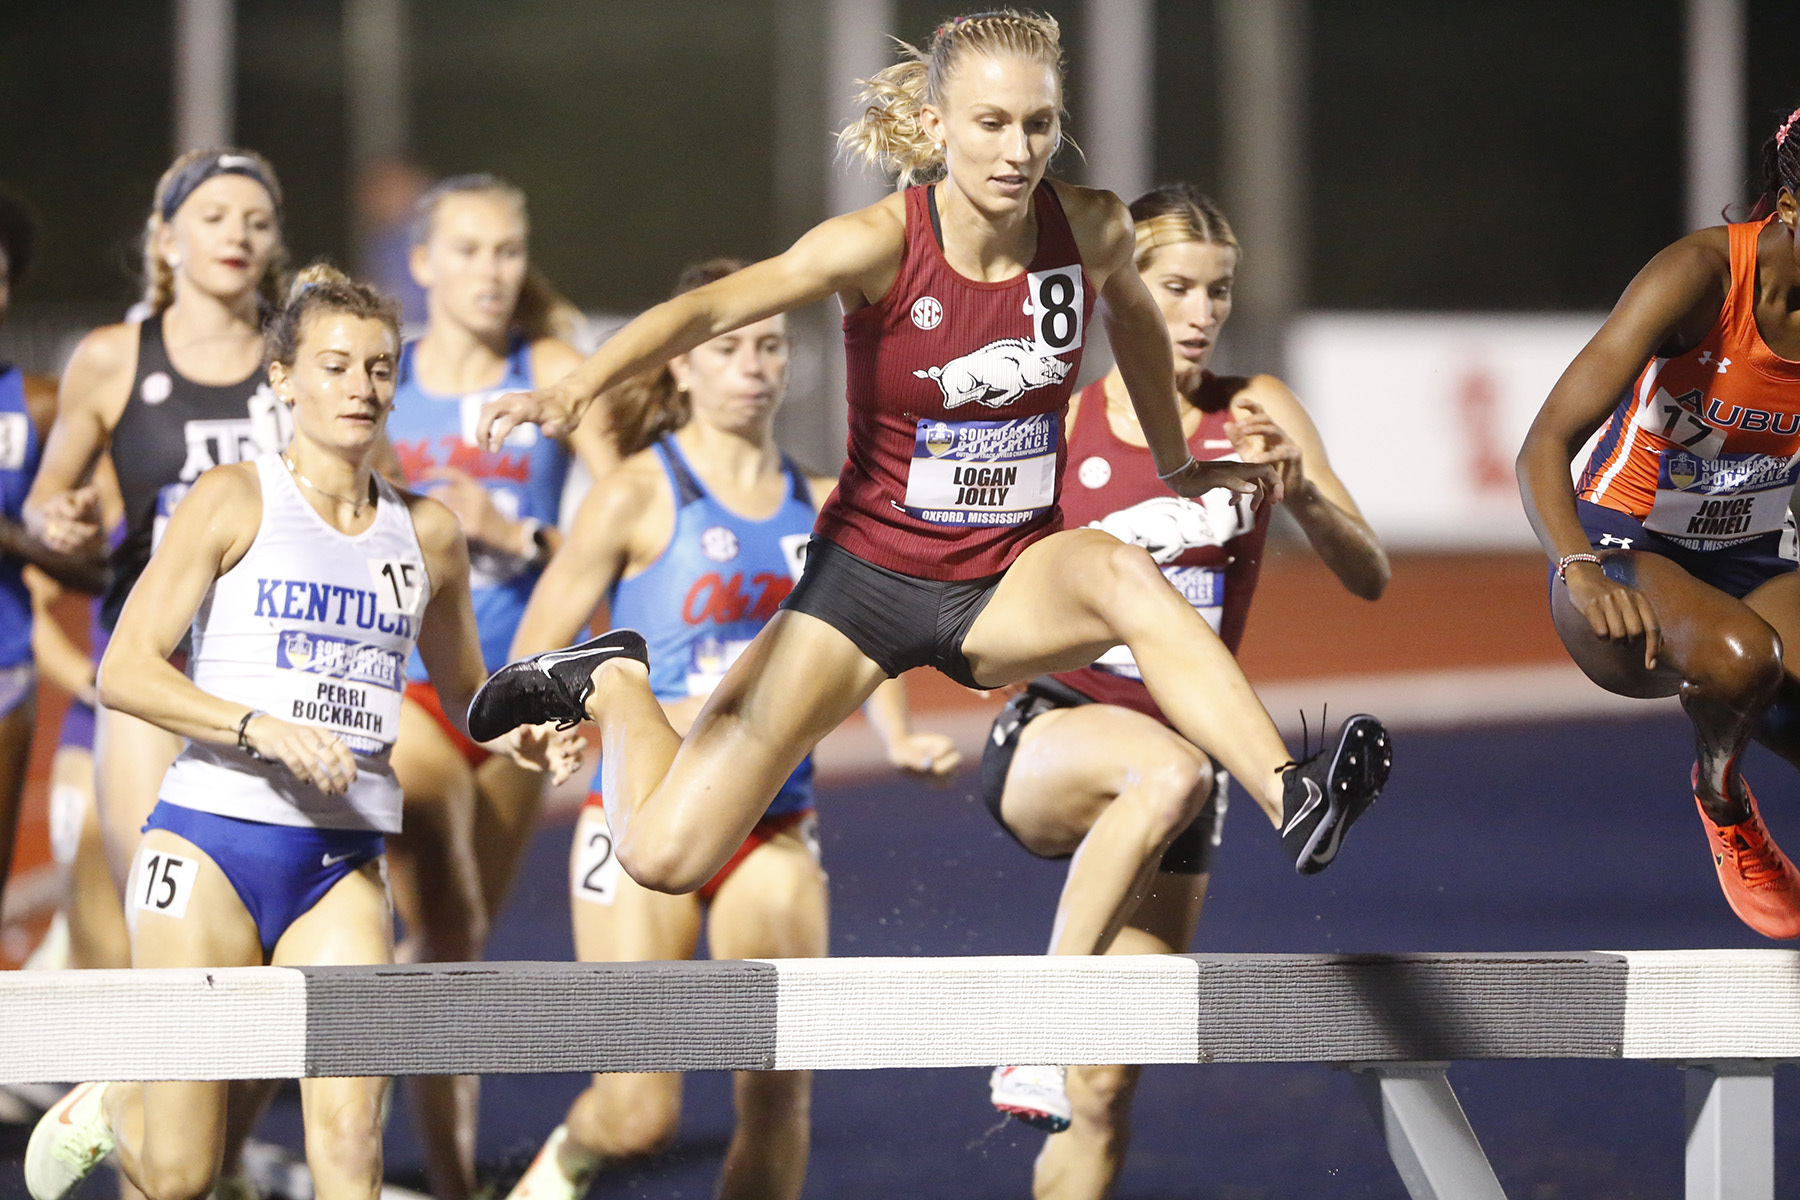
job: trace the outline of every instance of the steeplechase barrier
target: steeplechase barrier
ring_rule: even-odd
[[[1504,1193],[1444,1074],[1453,1060],[1544,1058],[1645,1058],[1687,1068],[1687,1197],[1691,1200],[1773,1200],[1773,1068],[1800,1057],[1800,952],[1694,950],[1577,953],[904,958],[578,964],[535,962],[333,968],[248,968],[16,973],[0,975],[0,1083],[369,1075],[989,1066],[1002,1063],[1323,1063],[1353,1072],[1413,1200],[1503,1200]]]

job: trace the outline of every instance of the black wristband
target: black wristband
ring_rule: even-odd
[[[247,726],[254,719],[267,714],[260,710],[251,709],[246,712],[237,724],[237,745],[240,750],[259,761],[266,761],[260,753],[250,746],[247,740]]]

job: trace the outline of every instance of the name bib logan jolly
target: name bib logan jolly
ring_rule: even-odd
[[[1711,459],[1676,450],[1661,455],[1657,493],[1652,510],[1644,522],[1645,528],[1680,541],[1731,543],[1782,529],[1796,480],[1800,475],[1800,464],[1783,457],[1759,454],[1720,455]]]
[[[909,469],[904,510],[914,518],[941,525],[1009,525],[1025,523],[1047,511],[1054,504],[1059,427],[1056,415],[1047,413],[1005,421],[947,422],[922,418],[917,424],[914,454]]]

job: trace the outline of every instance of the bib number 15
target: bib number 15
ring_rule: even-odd
[[[1029,273],[1027,277],[1033,322],[1033,341],[1048,353],[1059,354],[1082,346],[1084,301],[1082,272],[1078,264],[1047,271]]]
[[[138,852],[133,874],[132,892],[134,908],[178,919],[184,917],[192,894],[199,867],[198,861],[145,847]]]

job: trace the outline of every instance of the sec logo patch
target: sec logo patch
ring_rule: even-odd
[[[1091,489],[1097,489],[1104,486],[1111,478],[1111,465],[1104,457],[1092,456],[1083,460],[1079,465],[1077,474],[1079,482],[1084,486]]]
[[[943,312],[941,304],[934,297],[926,296],[916,300],[911,309],[911,319],[917,328],[928,331],[935,328],[941,323]]]

